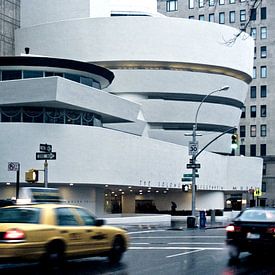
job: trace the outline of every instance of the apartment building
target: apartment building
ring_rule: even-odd
[[[253,79],[250,85],[245,103],[242,109],[241,118],[239,128],[239,147],[237,151],[238,155],[251,156],[258,156],[262,157],[264,161],[263,170],[262,189],[263,193],[262,200],[266,199],[268,205],[275,205],[275,185],[274,181],[275,177],[275,110],[274,106],[275,96],[273,90],[275,82],[274,76],[275,72],[272,59],[275,49],[274,43],[275,37],[274,31],[275,31],[274,19],[275,15],[275,2],[264,0],[171,0],[167,1],[163,0],[158,0],[158,11],[166,16],[186,18],[197,20],[202,20],[230,26],[236,28],[236,35],[229,38],[224,36],[224,43],[229,47],[234,47],[236,39],[246,39],[248,33],[255,40],[254,56]],[[205,49],[205,51],[211,51],[211,49]]]
[[[20,0],[0,0],[0,54],[1,56],[6,55],[14,55],[14,30],[19,27],[20,23],[19,21],[20,19]]]

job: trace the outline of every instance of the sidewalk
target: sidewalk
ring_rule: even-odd
[[[167,214],[161,215],[163,214],[131,214],[127,215],[119,214],[112,214],[114,215],[109,215],[102,217],[106,222],[107,225],[112,225],[121,227],[125,229],[136,228],[150,229],[155,228],[163,228],[173,230],[182,230],[187,228],[187,216],[172,216]],[[206,218],[206,224],[205,229],[216,228],[222,228],[229,224],[233,216],[235,216],[235,212],[231,215],[221,216],[215,216],[215,219],[208,216]],[[199,219],[197,218],[196,224],[200,225],[199,224]]]

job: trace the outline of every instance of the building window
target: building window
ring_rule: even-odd
[[[245,118],[246,116],[246,108],[244,105],[241,109],[242,113],[241,114],[241,118]]]
[[[199,8],[204,7],[204,0],[200,0],[198,1],[199,3]]]
[[[240,145],[240,155],[246,156],[245,155],[245,145]]]
[[[166,11],[168,12],[177,11],[177,0],[170,0],[166,2]]]
[[[219,13],[219,22],[220,24],[224,24],[225,22],[225,14],[226,13],[223,12]]]
[[[250,128],[250,137],[256,137],[256,125],[251,125]]]
[[[266,78],[267,76],[267,67],[265,66],[261,66],[260,71],[260,77],[262,78]]]
[[[215,18],[213,13],[211,14],[209,14],[209,22],[215,22]]]
[[[256,12],[257,12],[255,8],[254,8],[250,10],[250,19],[251,21],[255,21],[256,19]]]
[[[194,16],[190,16],[187,18],[191,19],[195,19],[195,17]]]
[[[260,147],[260,156],[266,156],[266,144],[261,144]]]
[[[235,4],[236,2],[236,0],[229,0],[229,4]]]
[[[240,137],[243,138],[241,137],[246,137],[246,127],[247,126],[244,125],[240,126]]]
[[[219,0],[219,5],[224,5],[225,4],[225,0]]]
[[[267,56],[267,47],[265,46],[261,46],[260,51],[260,57],[262,58],[266,58]]]
[[[194,0],[189,0],[189,9],[193,9],[194,7]]]
[[[257,47],[254,47],[254,59],[256,59],[257,55]]]
[[[256,98],[256,86],[251,86],[250,89],[250,98]]]
[[[267,18],[267,16],[266,7],[262,7],[261,10],[261,20],[263,20]]]
[[[260,88],[261,97],[267,97],[267,86],[266,85],[262,85]]]
[[[205,16],[203,15],[199,15],[199,20],[201,21],[205,21]]]
[[[215,4],[215,0],[209,0],[209,6],[214,6]]]
[[[256,67],[253,67],[253,73],[252,78],[255,79],[256,79],[257,75],[257,72]]]
[[[267,39],[267,27],[261,27],[260,30],[260,38],[263,39]]]
[[[250,107],[250,117],[256,117],[256,106],[254,105]]]
[[[229,22],[231,23],[235,23],[235,11],[230,11],[229,14]]]
[[[256,144],[251,144],[250,147],[250,156],[256,156]]]
[[[240,10],[240,21],[242,22],[246,21],[246,10]]]
[[[266,117],[267,115],[267,109],[266,105],[261,105],[260,112],[261,110],[261,117]]]
[[[253,27],[253,29],[252,27],[250,31],[250,35],[255,41],[257,34],[257,29]]]
[[[267,125],[266,124],[262,124],[261,126],[260,124],[260,136],[262,137],[266,137],[267,133]]]

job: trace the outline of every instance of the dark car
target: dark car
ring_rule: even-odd
[[[226,227],[227,236],[226,243],[229,248],[229,255],[231,259],[238,259],[240,252],[249,252],[253,254],[261,254],[275,249],[275,208],[251,208],[243,211],[235,218],[233,220],[231,224]]]

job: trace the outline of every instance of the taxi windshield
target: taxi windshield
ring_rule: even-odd
[[[40,215],[40,209],[34,208],[3,208],[1,209],[0,210],[0,223],[28,223],[37,224],[39,223]]]

